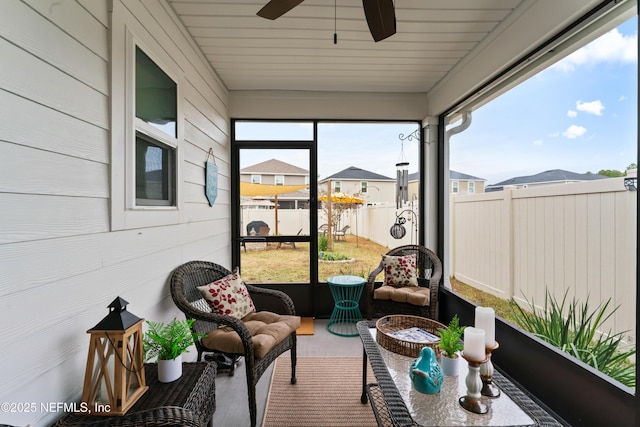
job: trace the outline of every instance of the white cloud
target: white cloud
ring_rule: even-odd
[[[574,139],[579,137],[585,134],[587,130],[587,129],[581,126],[573,125],[571,125],[566,131],[562,133],[562,135],[569,139]]]
[[[577,116],[577,112],[573,110],[568,110],[567,115],[569,117],[573,118]]]
[[[539,139],[537,140],[536,140],[532,143],[536,146],[542,146],[543,142],[543,141]]]
[[[573,71],[576,67],[584,65],[592,65],[603,62],[618,63],[637,63],[638,58],[637,39],[637,34],[633,35],[622,35],[617,28],[612,30],[585,46],[574,52],[553,66],[564,71]]]
[[[556,138],[560,136],[560,133],[559,132],[556,132],[549,134],[549,137],[554,138]]]
[[[621,102],[626,100],[627,98],[626,96],[622,95],[618,98],[618,101],[622,101]]]
[[[602,111],[605,107],[600,100],[595,100],[597,101],[588,102],[576,101],[576,109],[580,111],[600,116],[602,115]]]

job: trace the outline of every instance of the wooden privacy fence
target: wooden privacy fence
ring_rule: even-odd
[[[620,305],[614,316],[605,325],[603,332],[629,331],[626,339],[635,344],[636,258],[636,191],[626,191],[621,177],[595,181],[542,186],[519,189],[506,188],[504,191],[469,195],[452,195],[450,207],[451,229],[450,274],[458,280],[504,299],[512,298],[524,305],[533,300],[537,306],[543,306],[546,289],[560,302],[568,289],[568,299],[575,297],[582,303],[589,297],[589,306],[593,308],[610,298],[612,307]]]

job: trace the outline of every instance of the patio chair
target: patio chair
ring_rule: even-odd
[[[365,310],[367,318],[380,317],[390,314],[407,314],[430,318],[437,320],[438,289],[442,274],[442,263],[434,252],[427,248],[419,245],[406,245],[392,249],[385,254],[378,267],[371,272],[365,287]],[[393,263],[403,259],[395,257],[405,257],[412,255],[416,255],[414,277],[403,277],[403,272],[393,269]],[[382,284],[376,284],[376,277],[384,271],[385,279]]]
[[[348,224],[341,229],[334,232],[334,239],[337,240],[341,240],[346,241],[346,235],[347,231],[351,228]]]
[[[170,285],[172,298],[176,305],[185,315],[186,319],[195,319],[192,328],[194,332],[209,334],[195,343],[199,362],[206,351],[228,356],[233,359],[239,356],[244,356],[251,426],[255,426],[257,414],[256,403],[256,385],[263,374],[275,359],[286,351],[290,351],[291,361],[291,384],[295,384],[296,352],[297,345],[296,330],[300,324],[300,317],[295,316],[295,308],[290,297],[281,291],[265,289],[245,284],[249,294],[277,300],[282,306],[283,315],[262,311],[253,311],[241,319],[230,315],[220,315],[211,308],[198,287],[229,277],[232,273],[220,265],[205,261],[191,261],[176,267],[171,276]],[[233,375],[234,364],[228,375]]]
[[[328,231],[328,224],[325,223],[325,224],[320,225],[318,229],[318,234],[326,235]]]
[[[295,241],[289,241],[285,242],[278,242],[277,249],[281,248],[282,245],[288,245],[292,247],[294,249],[296,249]],[[296,236],[298,236],[302,233],[303,229],[302,228],[297,232]]]

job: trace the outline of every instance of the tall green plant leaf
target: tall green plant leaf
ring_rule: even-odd
[[[606,321],[614,314],[618,307],[610,309],[610,299],[592,309],[589,306],[589,297],[584,303],[580,304],[574,299],[567,304],[567,290],[560,303],[547,291],[545,296],[544,309],[541,311],[537,309],[533,300],[529,301],[529,311],[520,307],[514,299],[510,300],[510,306],[517,324],[534,335],[630,387],[635,387],[635,365],[629,361],[636,353],[635,347],[628,350],[621,349],[625,332],[613,334],[610,330],[606,333],[600,329]]]

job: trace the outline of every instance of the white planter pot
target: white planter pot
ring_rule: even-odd
[[[160,382],[167,383],[172,382],[176,380],[181,377],[182,373],[182,359],[180,355],[176,358],[171,360],[158,360],[158,379]]]
[[[443,354],[441,354],[441,362],[440,360],[442,370],[445,376],[459,376],[459,369],[460,357],[455,358],[451,358],[447,357]]]

